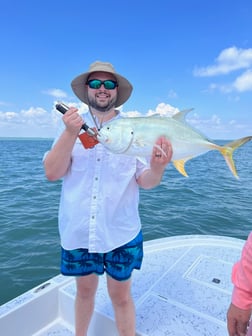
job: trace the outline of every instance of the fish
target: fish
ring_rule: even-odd
[[[193,158],[212,150],[216,150],[220,152],[224,158],[228,167],[236,179],[239,178],[233,158],[233,152],[238,148],[252,139],[252,136],[248,136],[232,141],[222,146],[213,142],[206,137],[187,123],[186,116],[192,109],[188,109],[178,112],[170,117],[157,115],[146,117],[124,117],[115,119],[105,124],[99,131],[97,135],[98,141],[110,151],[117,154],[124,154],[144,158],[151,156],[154,147],[158,147],[160,151],[165,154],[159,146],[154,143],[160,136],[164,136],[171,142],[173,153],[171,160],[174,166],[182,176],[188,177],[185,167],[186,162]]]

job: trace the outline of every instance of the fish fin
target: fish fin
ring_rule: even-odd
[[[176,120],[181,122],[185,122],[185,118],[187,114],[193,110],[195,108],[190,108],[192,109],[188,109],[180,111],[173,115],[172,118]]]
[[[186,115],[193,110],[195,109],[193,108],[184,110],[178,112],[172,116],[173,119],[182,123],[188,126],[189,127],[204,138],[205,140],[210,141],[212,141],[208,138],[201,132],[195,128],[186,121]]]
[[[177,160],[173,160],[173,164],[174,166],[183,176],[188,177],[188,175],[185,170],[185,163],[191,158],[187,158],[185,159]]]
[[[172,115],[167,115],[169,116],[159,113],[160,112],[155,112],[155,113],[147,117],[150,118],[165,118],[169,117],[181,122],[185,123],[186,122],[185,119],[186,115],[193,110],[195,109],[193,108],[189,109],[187,109],[177,112],[176,113]]]
[[[144,164],[145,165],[147,165],[147,159],[144,157],[137,157],[137,160]]]
[[[225,160],[229,168],[234,176],[238,179],[239,179],[233,158],[233,152],[238,148],[249,141],[251,141],[252,140],[252,136],[247,136],[233,141],[219,148],[219,149]]]
[[[159,113],[155,113],[146,117],[149,118],[159,118],[164,116]]]

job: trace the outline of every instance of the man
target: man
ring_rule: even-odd
[[[241,256],[240,260],[234,264],[232,272],[232,279],[234,286],[232,295],[232,299],[227,313],[227,325],[229,336],[252,336],[252,325],[247,332],[247,330],[251,316],[252,310],[252,233],[250,233],[247,240],[244,245]]]
[[[162,152],[155,146],[149,164],[145,165],[135,158],[121,154],[114,154],[105,149],[100,143],[91,148],[84,148],[78,136],[84,121],[75,108],[70,108],[63,116],[64,128],[59,137],[55,140],[51,150],[45,157],[44,162],[45,172],[48,179],[52,181],[63,178],[63,182],[59,212],[59,230],[61,239],[62,253],[61,272],[66,275],[76,276],[76,283],[77,289],[75,307],[75,320],[76,336],[86,336],[89,324],[94,308],[95,295],[98,284],[98,275],[107,272],[107,287],[114,308],[117,327],[121,336],[135,336],[135,318],[134,305],[131,295],[131,274],[134,268],[140,269],[143,255],[141,225],[138,211],[139,195],[139,186],[146,189],[153,188],[160,183],[163,173],[172,156],[172,148],[170,142],[163,137],[158,138],[156,144],[162,148]],[[96,62],[90,65],[89,71],[82,74],[72,81],[72,89],[79,99],[88,105],[90,114],[84,116],[88,125],[98,129],[111,120],[121,117],[116,107],[120,106],[131,96],[132,86],[128,80],[116,72],[110,63]]]

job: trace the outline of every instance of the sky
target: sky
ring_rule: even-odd
[[[61,115],[55,111],[55,105],[59,100],[83,110],[88,109],[72,92],[70,84],[73,78],[88,70],[90,64],[98,60],[112,63],[117,71],[133,84],[134,90],[129,100],[119,109],[126,115],[148,115],[155,113],[171,115],[176,111],[191,108],[195,109],[187,116],[188,123],[211,139],[234,139],[252,134],[252,0],[144,0],[110,1],[58,0],[28,1],[10,0],[0,2],[0,137],[34,137],[51,138],[55,136],[58,122]]]

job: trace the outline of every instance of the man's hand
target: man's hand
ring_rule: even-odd
[[[244,310],[239,308],[233,304],[231,303],[227,312],[227,326],[229,334],[229,336],[246,336],[247,329],[248,325],[251,315],[251,309],[247,310]]]
[[[140,187],[146,189],[150,189],[156,186],[160,183],[166,166],[171,160],[173,152],[172,151],[172,146],[169,140],[162,136],[157,140],[153,149],[152,155],[150,163],[150,169],[144,171],[139,177],[137,181]]]
[[[65,122],[66,129],[69,133],[74,134],[77,136],[79,133],[82,126],[84,122],[81,116],[77,113],[78,109],[74,108],[71,108],[64,114],[63,119],[64,124]]]
[[[153,149],[152,155],[150,163],[151,165],[151,169],[155,170],[158,169],[164,169],[165,167],[171,160],[173,152],[172,150],[172,146],[169,140],[168,140],[163,136],[157,140]]]

